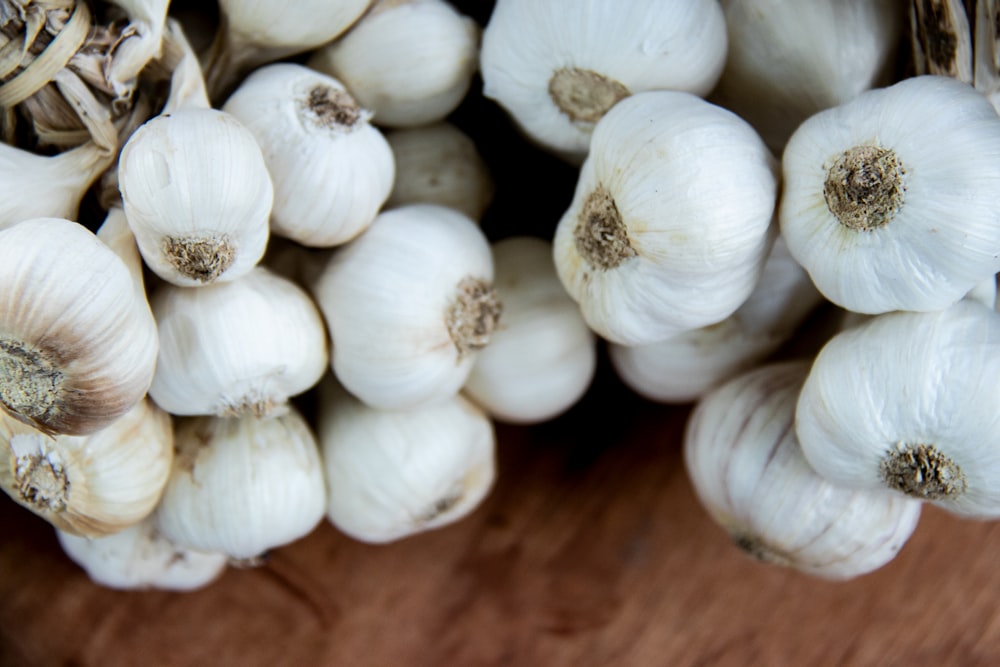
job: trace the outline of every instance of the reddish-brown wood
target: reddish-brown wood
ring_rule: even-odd
[[[897,559],[877,572],[846,583],[832,583],[751,561],[735,548],[700,508],[684,471],[679,446],[687,409],[646,404],[604,377],[602,387],[564,418],[533,428],[500,427],[500,480],[485,505],[456,526],[381,547],[348,540],[326,522],[302,541],[275,551],[266,566],[229,571],[212,586],[194,593],[118,592],[96,587],[60,551],[49,526],[4,498],[0,503],[0,664],[7,665],[452,665],[943,665],[995,665],[1000,659],[1000,573],[995,564],[1000,545],[1000,524],[959,520],[931,507]]]

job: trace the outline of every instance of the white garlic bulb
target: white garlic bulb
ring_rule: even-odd
[[[323,384],[320,402],[319,435],[329,492],[327,517],[339,530],[358,540],[374,543],[386,543],[454,523],[472,512],[487,495],[495,479],[495,435],[491,422],[480,409],[461,396],[455,396],[445,401],[405,411],[383,411],[368,407],[331,382]]]
[[[316,51],[308,62],[308,66],[342,81],[363,106],[373,110],[375,124],[397,127],[414,127],[442,120],[458,106],[467,93],[477,66],[478,26],[472,19],[461,14],[445,0],[376,0],[371,9],[343,36]]]
[[[748,298],[761,273],[777,228],[772,222],[777,193],[776,165],[766,146],[749,125],[730,112],[687,93],[668,91],[641,92],[621,101],[602,118],[594,131],[590,154],[582,168],[571,205],[561,219],[555,232],[554,257],[559,276],[571,296],[579,303],[586,321],[599,335],[615,343],[630,345],[650,343],[727,318]]]
[[[1000,417],[1000,314],[972,300],[962,300],[945,310],[925,313],[900,312],[880,315],[839,333],[825,344],[816,359],[798,401],[795,428],[806,457],[819,474],[835,483],[860,488],[889,489],[930,502],[963,517],[1000,518]]]
[[[160,535],[152,518],[147,519],[111,535],[95,538],[86,538],[57,530],[57,538],[65,553],[84,570],[95,583],[111,588],[127,590],[155,588],[179,591],[190,591],[204,587],[218,578],[227,566],[228,558],[225,554],[197,551],[176,545]]]
[[[511,237],[493,244],[494,270],[494,287],[503,303],[503,319],[488,346],[479,352],[464,388],[464,392],[492,416],[505,422],[522,423],[540,422],[553,418],[575,404],[589,387],[595,371],[597,359],[596,338],[583,320],[576,305],[563,289],[553,266],[551,243],[531,237]]]
[[[578,157],[586,154],[594,124],[618,101],[634,93],[650,90],[678,90],[701,95],[709,93],[721,74],[726,55],[726,25],[717,0],[583,0],[498,0],[483,34],[480,60],[485,94],[506,109],[531,139],[556,152]]]
[[[816,0],[806,3],[789,0],[723,0],[722,6],[725,13],[728,35],[728,51],[726,65],[712,99],[750,122],[773,150],[779,153],[790,135],[802,121],[819,111],[846,102],[864,91],[888,81],[896,58],[904,19],[902,3],[879,0]]]
[[[395,158],[396,176],[387,205],[391,207],[417,203],[431,203],[455,208],[474,220],[479,220],[491,202],[494,192],[494,184],[488,167],[478,152],[473,140],[454,125],[445,121],[416,128],[399,129],[389,132],[386,136]]]
[[[609,356],[618,375],[630,388],[648,399],[668,403],[681,403],[696,400],[712,387],[749,369],[774,352],[793,335],[809,313],[823,301],[805,271],[790,256],[783,240],[779,235],[765,264],[762,276],[747,300],[730,316],[721,322],[675,335],[663,341],[637,346],[609,345]]]
[[[114,157],[91,141],[53,156],[37,155],[0,141],[0,230],[25,220],[41,217],[51,217],[75,219],[82,199],[89,188],[113,162]]]
[[[154,293],[151,306],[159,328],[160,346],[156,372],[149,390],[150,396],[163,408],[175,415],[205,415],[236,416],[244,414],[267,415],[276,410],[283,410],[289,398],[307,390],[319,381],[326,369],[329,357],[326,330],[321,314],[309,295],[294,283],[260,266],[238,280],[199,288],[187,288],[165,285]]]
[[[90,537],[111,534],[138,522],[150,515],[159,500],[168,478],[173,454],[173,443],[170,416],[145,399],[104,429],[86,436],[48,436],[5,415],[0,415],[0,487],[17,502],[63,531]]]
[[[417,204],[384,211],[361,236],[336,251],[317,282],[314,293],[328,324],[333,343],[332,366],[337,377],[349,391],[368,404],[382,409],[406,409],[427,402],[446,399],[458,392],[470,373],[477,351],[487,345],[500,317],[501,305],[492,287],[493,265],[488,241],[476,223],[453,209],[429,204]]]
[[[298,64],[280,63],[263,67],[252,73],[227,100],[222,109],[241,121],[253,134],[262,150],[275,190],[270,231],[308,246],[327,247],[343,243],[356,236],[370,224],[391,192],[394,176],[393,152],[383,135],[369,123],[371,112],[361,108],[339,81]]]
[[[301,415],[291,407],[283,416],[264,419],[251,416],[237,418],[199,417],[177,419],[175,431],[176,451],[173,470],[156,513],[156,523],[162,535],[175,543],[199,550],[221,552],[235,559],[249,560],[305,536],[322,520],[327,502],[322,463],[315,437]]]
[[[62,219],[42,218],[24,221],[0,232],[0,292],[5,295],[0,308],[0,402],[8,413],[43,432],[80,435],[97,431],[127,412],[143,398],[152,380],[158,345],[156,326],[146,301],[125,263],[81,224]]]
[[[820,291],[830,300],[847,309],[863,313],[878,313],[899,310],[927,311],[947,308],[981,281],[1000,271],[1000,228],[995,202],[1000,198],[1000,119],[984,96],[969,85],[939,75],[908,78],[888,88],[865,92],[851,102],[816,114],[800,126],[789,141],[782,160],[784,179],[780,208],[781,230],[794,257],[805,267]]]
[[[890,562],[911,535],[919,519],[921,503],[879,490],[869,491],[843,488],[821,478],[806,462],[793,431],[796,398],[808,370],[808,362],[787,362],[763,366],[729,381],[707,394],[697,405],[688,422],[684,440],[685,464],[698,497],[710,516],[728,532],[736,545],[757,559],[831,579],[849,579],[872,571]]]

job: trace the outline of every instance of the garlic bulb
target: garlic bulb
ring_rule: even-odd
[[[648,399],[668,403],[681,403],[696,400],[712,387],[749,369],[774,352],[793,335],[809,313],[823,300],[805,272],[789,254],[783,239],[779,235],[765,264],[762,276],[747,300],[730,316],[721,322],[675,335],[663,341],[637,346],[609,345],[609,356],[618,375],[631,389]]]
[[[888,88],[869,91],[843,105],[818,113],[800,126],[789,141],[783,156],[784,184],[780,207],[781,229],[793,256],[806,268],[820,291],[830,300],[847,309],[863,313],[878,313],[899,310],[930,311],[948,307],[981,281],[1000,271],[1000,226],[995,204],[1000,196],[1000,119],[984,96],[970,86],[946,77],[924,76],[907,79]]]
[[[316,51],[307,63],[310,67],[342,81],[363,106],[373,110],[376,124],[396,127],[414,127],[442,120],[457,107],[467,93],[477,66],[478,26],[472,19],[462,15],[446,0],[376,0],[371,9],[345,35]]]
[[[144,396],[153,378],[158,344],[156,326],[147,305],[125,263],[83,226],[61,218],[30,219],[0,232],[0,292],[5,296],[0,303],[0,402],[10,415],[46,433],[87,434],[104,427],[131,409]]]
[[[283,410],[289,398],[305,391],[317,383],[327,367],[328,353],[326,330],[320,312],[304,289],[262,267],[258,267],[239,280],[200,288],[183,288],[166,285],[153,294],[152,307],[159,328],[160,348],[156,371],[148,393],[160,406],[175,415],[207,415],[234,416],[251,413],[260,416]]]
[[[0,230],[30,218],[47,217],[75,219],[82,199],[89,188],[113,162],[113,157],[94,143],[90,142],[50,157],[34,154],[0,141],[0,226]]]
[[[156,514],[156,523],[163,536],[177,544],[204,551],[222,552],[234,559],[253,559],[274,548],[287,544],[308,534],[322,520],[325,509],[326,495],[322,464],[315,438],[304,419],[292,408],[283,415],[269,419],[200,417],[179,419],[175,429],[176,452],[173,469]]]
[[[491,202],[494,192],[494,184],[488,167],[478,152],[472,139],[451,123],[441,122],[421,127],[395,130],[386,135],[395,159],[396,177],[387,204],[391,207],[417,203],[430,203],[455,208],[474,220],[479,220]]]
[[[245,79],[222,108],[245,124],[261,147],[275,190],[270,231],[308,246],[327,247],[346,242],[364,230],[372,221],[392,189],[394,170],[392,150],[383,135],[368,123],[371,113],[359,106],[339,81],[297,64],[279,63],[258,69]]]
[[[65,553],[84,570],[95,583],[111,588],[128,590],[148,588],[187,591],[202,588],[217,579],[226,567],[228,559],[225,554],[196,551],[176,545],[160,535],[153,520],[147,519],[114,534],[97,538],[86,538],[57,530],[57,538]]]
[[[333,342],[332,369],[347,389],[369,405],[385,409],[407,409],[429,401],[443,400],[457,393],[470,373],[477,351],[487,345],[500,317],[501,305],[492,287],[493,267],[488,241],[475,222],[453,209],[427,204],[417,204],[382,212],[364,234],[336,251],[315,285],[315,296],[325,316]]]
[[[760,275],[776,231],[772,221],[778,182],[773,158],[753,128],[732,113],[687,93],[667,91],[642,92],[621,101],[596,125],[589,155],[581,171],[572,203],[559,222],[554,239],[555,264],[565,288],[578,303],[589,326],[611,342],[628,345],[652,343],[678,333],[718,322],[732,314],[749,296]]]
[[[963,517],[1000,518],[1000,455],[1000,314],[972,300],[962,300],[945,310],[925,313],[888,313],[841,332],[826,343],[816,359],[798,401],[795,427],[805,455],[819,474],[835,483],[860,488],[889,489],[930,502]]]
[[[495,479],[495,434],[490,420],[464,397],[456,396],[442,402],[404,411],[383,411],[367,407],[331,382],[321,385],[319,436],[329,492],[327,517],[339,530],[358,540],[374,543],[386,543],[456,522],[473,511],[487,495]]]
[[[206,67],[209,88],[213,99],[223,98],[247,73],[261,65],[313,49],[334,39],[349,28],[372,5],[372,0],[300,0],[294,3],[276,3],[266,0],[220,0],[221,24]]]
[[[819,111],[844,103],[866,90],[888,82],[896,58],[904,20],[902,3],[879,0],[821,0],[805,3],[788,0],[723,0],[728,32],[728,50],[726,66],[711,99],[739,114],[757,129],[771,149],[779,153],[790,135],[802,121]]]
[[[504,304],[502,324],[494,333],[489,346],[479,352],[464,388],[465,393],[494,417],[507,422],[522,423],[539,422],[553,418],[575,404],[589,387],[595,371],[597,358],[596,338],[583,320],[576,305],[565,292],[553,267],[551,244],[543,240],[529,237],[511,237],[493,244],[495,277],[493,284]]]
[[[657,0],[498,0],[482,36],[481,66],[485,94],[506,109],[529,137],[553,151],[579,157],[586,154],[594,124],[618,101],[634,93],[651,90],[678,90],[701,95],[709,93],[722,72],[726,51],[726,27],[722,11],[716,0],[676,0],[668,3]]]
[[[17,502],[64,531],[88,537],[98,537],[116,532],[140,521],[151,513],[159,500],[169,474],[173,452],[170,416],[145,399],[104,429],[86,436],[49,436],[4,415],[0,415],[0,480],[0,487]]]
[[[710,516],[728,532],[736,545],[754,558],[830,579],[849,579],[872,571],[891,561],[912,533],[919,519],[921,503],[882,491],[842,488],[818,476],[807,464],[793,431],[796,398],[808,370],[808,362],[787,362],[763,366],[729,381],[706,395],[697,405],[688,422],[684,440],[685,464],[698,497]]]

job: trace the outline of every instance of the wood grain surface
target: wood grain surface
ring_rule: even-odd
[[[1000,568],[1000,525],[990,522],[963,521],[929,507],[898,558],[875,573],[844,583],[831,583],[752,561],[735,548],[699,506],[684,470],[679,447],[688,408],[660,406],[640,400],[614,380],[604,361],[597,382],[581,404],[559,419],[533,428],[499,426],[499,481],[483,507],[460,524],[389,545],[373,546],[351,541],[325,522],[307,538],[274,552],[266,565],[253,569],[230,569],[212,586],[194,593],[119,592],[97,587],[62,553],[49,526],[4,498],[0,503],[0,665],[130,665],[544,665],[548,666],[661,665],[996,665],[1000,659]]]

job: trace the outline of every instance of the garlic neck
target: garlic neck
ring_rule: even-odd
[[[956,499],[965,493],[967,486],[965,475],[959,466],[932,445],[899,443],[895,448],[887,452],[880,463],[880,477],[889,488],[923,500],[933,500]]]
[[[906,187],[904,179],[905,170],[895,151],[874,145],[859,145],[851,148],[838,157],[829,169],[824,186],[824,197],[830,212],[847,228],[857,231],[872,231],[890,222],[903,204]]]
[[[575,246],[580,255],[591,265],[604,270],[613,269],[637,255],[629,239],[626,227],[614,200],[604,187],[600,186],[588,196],[581,209],[574,233]]]
[[[236,257],[236,249],[227,234],[202,237],[195,236],[183,237],[163,237],[162,250],[167,260],[179,273],[188,278],[205,284],[213,282],[231,266]]]
[[[575,122],[597,123],[611,107],[622,99],[630,95],[630,91],[621,83],[591,70],[575,68],[562,68],[554,72],[548,83],[548,91],[551,99],[561,112]]]
[[[20,500],[35,511],[57,513],[65,510],[69,505],[70,483],[65,465],[59,454],[41,434],[16,434],[11,438],[10,447],[15,457],[14,474]]]
[[[469,352],[485,347],[489,342],[491,336],[496,327],[502,312],[502,305],[490,284],[482,280],[470,276],[463,279],[457,286],[455,296],[448,309],[446,316],[446,324],[448,332],[458,351],[460,359]]]
[[[59,401],[65,376],[61,369],[48,354],[17,339],[0,338],[0,402],[12,416],[38,428],[40,423],[51,423],[52,414],[59,411]]]

